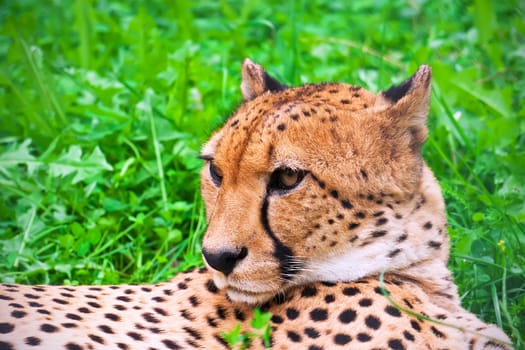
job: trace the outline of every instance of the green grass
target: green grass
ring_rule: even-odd
[[[502,326],[519,349],[525,349],[525,170],[525,4],[521,1],[373,1],[159,1],[73,1],[5,0],[0,6],[0,273],[2,282],[90,284],[164,281],[178,271],[200,264],[200,239],[205,227],[202,202],[198,193],[199,146],[240,101],[240,62],[249,56],[289,85],[322,81],[346,81],[377,91],[402,80],[423,63],[433,66],[434,79],[430,121],[431,135],[424,149],[425,156],[441,183],[448,204],[449,230],[453,247],[450,262],[465,306],[484,319]]]

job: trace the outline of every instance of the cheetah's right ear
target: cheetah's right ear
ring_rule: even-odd
[[[412,148],[416,151],[419,151],[427,136],[428,130],[426,126],[426,122],[429,109],[431,86],[431,68],[426,65],[421,65],[413,76],[396,86],[393,86],[387,90],[380,93],[380,99],[389,106],[387,108],[388,113],[394,120],[398,127],[409,132],[411,139]]]
[[[280,83],[274,78],[267,74],[261,66],[246,58],[243,63],[242,68],[242,79],[241,88],[244,101],[249,101],[268,91],[272,92],[281,91],[287,88],[287,86]]]

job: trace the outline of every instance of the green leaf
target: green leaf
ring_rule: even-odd
[[[67,152],[62,154],[56,161],[51,161],[49,165],[50,167],[50,172],[53,176],[62,177],[74,174],[72,182],[73,184],[90,179],[104,171],[110,171],[114,169],[106,160],[104,155],[98,146],[96,146],[92,153],[87,157],[82,158],[82,149],[76,145],[71,145]]]

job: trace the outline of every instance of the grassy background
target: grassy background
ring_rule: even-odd
[[[525,349],[525,103],[525,4],[521,1],[355,1],[177,1],[3,0],[0,7],[0,277],[3,282],[89,284],[162,281],[183,269],[200,264],[200,237],[205,227],[202,203],[198,193],[199,146],[240,101],[240,62],[249,56],[289,85],[322,81],[346,81],[378,91],[409,76],[422,62],[432,66],[434,78],[430,123],[431,135],[423,153],[440,180],[447,202],[453,250],[450,262],[465,306],[482,317],[503,327],[519,349]]]

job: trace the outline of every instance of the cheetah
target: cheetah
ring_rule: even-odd
[[[179,274],[168,282],[151,285],[57,286],[3,284],[0,290],[0,349],[216,349],[229,348],[222,334],[240,325],[243,332],[249,332],[255,306],[271,313],[271,349],[513,349],[509,339],[497,326],[486,324],[461,307],[456,287],[447,266],[449,249],[444,202],[437,181],[419,153],[427,135],[426,123],[431,85],[431,69],[423,65],[407,81],[376,94],[359,87],[340,83],[321,83],[289,88],[270,76],[260,65],[246,59],[243,64],[241,88],[244,102],[203,147],[200,156],[205,162],[201,175],[201,190],[205,202],[208,225],[202,244],[204,268]],[[264,349],[262,340],[254,339],[249,349]]]

